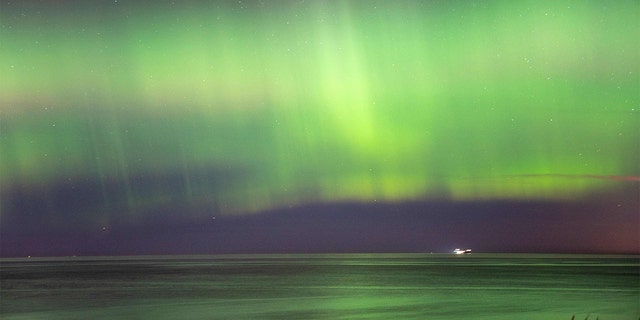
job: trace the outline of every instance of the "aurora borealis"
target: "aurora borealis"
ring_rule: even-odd
[[[634,1],[326,1],[2,1],[0,12],[0,195],[3,255],[109,253],[132,253],[123,248],[138,244],[139,253],[217,252],[202,242],[261,234],[278,239],[278,230],[311,230],[318,221],[304,217],[332,217],[323,229],[336,239],[370,223],[360,247],[339,250],[397,251],[447,248],[471,233],[508,229],[507,221],[526,230],[528,218],[536,221],[531,236],[513,248],[485,238],[487,250],[531,250],[570,229],[583,235],[557,238],[567,247],[545,244],[544,249],[639,253],[640,114],[640,5]],[[442,247],[424,243],[414,247],[406,240],[397,246],[375,247],[389,239],[399,239],[410,229],[407,240],[435,240],[428,233],[463,216],[485,229],[466,228],[438,238]],[[336,246],[321,246],[323,235],[297,235],[292,241],[313,241],[317,244],[274,244],[268,249],[329,251]],[[161,233],[190,249],[174,247],[164,252],[151,244]],[[244,221],[261,221],[260,233],[249,232]],[[107,246],[78,249],[88,242],[104,240]],[[212,220],[229,228],[205,229]],[[144,234],[147,240],[130,240]],[[249,243],[242,252],[252,252]]]

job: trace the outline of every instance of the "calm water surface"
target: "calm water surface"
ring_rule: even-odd
[[[337,255],[266,255],[110,257],[30,259],[0,259],[0,318],[7,319],[546,319],[584,319],[590,312],[592,320],[640,319],[640,256],[515,255],[363,254],[341,254]]]

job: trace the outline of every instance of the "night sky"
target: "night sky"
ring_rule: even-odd
[[[357,252],[448,252],[460,246],[484,252],[640,253],[640,1],[290,1],[2,1],[0,7],[0,256]]]

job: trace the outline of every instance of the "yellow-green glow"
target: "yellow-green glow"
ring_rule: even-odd
[[[0,186],[5,190],[80,180],[94,181],[106,195],[110,185],[123,189],[117,196],[103,197],[102,208],[123,203],[132,209],[180,200],[194,204],[211,203],[224,212],[246,212],[310,202],[347,200],[366,201],[396,201],[438,198],[459,199],[535,199],[580,198],[597,191],[615,188],[618,183],[638,180],[640,84],[639,6],[636,1],[619,1],[614,4],[587,1],[537,2],[492,1],[480,4],[401,1],[341,1],[304,4],[288,1],[265,4],[209,3],[194,7],[187,4],[103,4],[97,9],[50,4],[24,17],[19,4],[2,8],[0,42],[0,130]],[[150,187],[154,178],[165,186]]]

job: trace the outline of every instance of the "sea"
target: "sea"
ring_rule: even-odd
[[[607,320],[640,319],[640,256],[626,255],[462,254],[306,254],[270,255],[155,256],[34,258],[0,259],[0,318],[5,320],[24,319],[342,319],[578,319]]]

